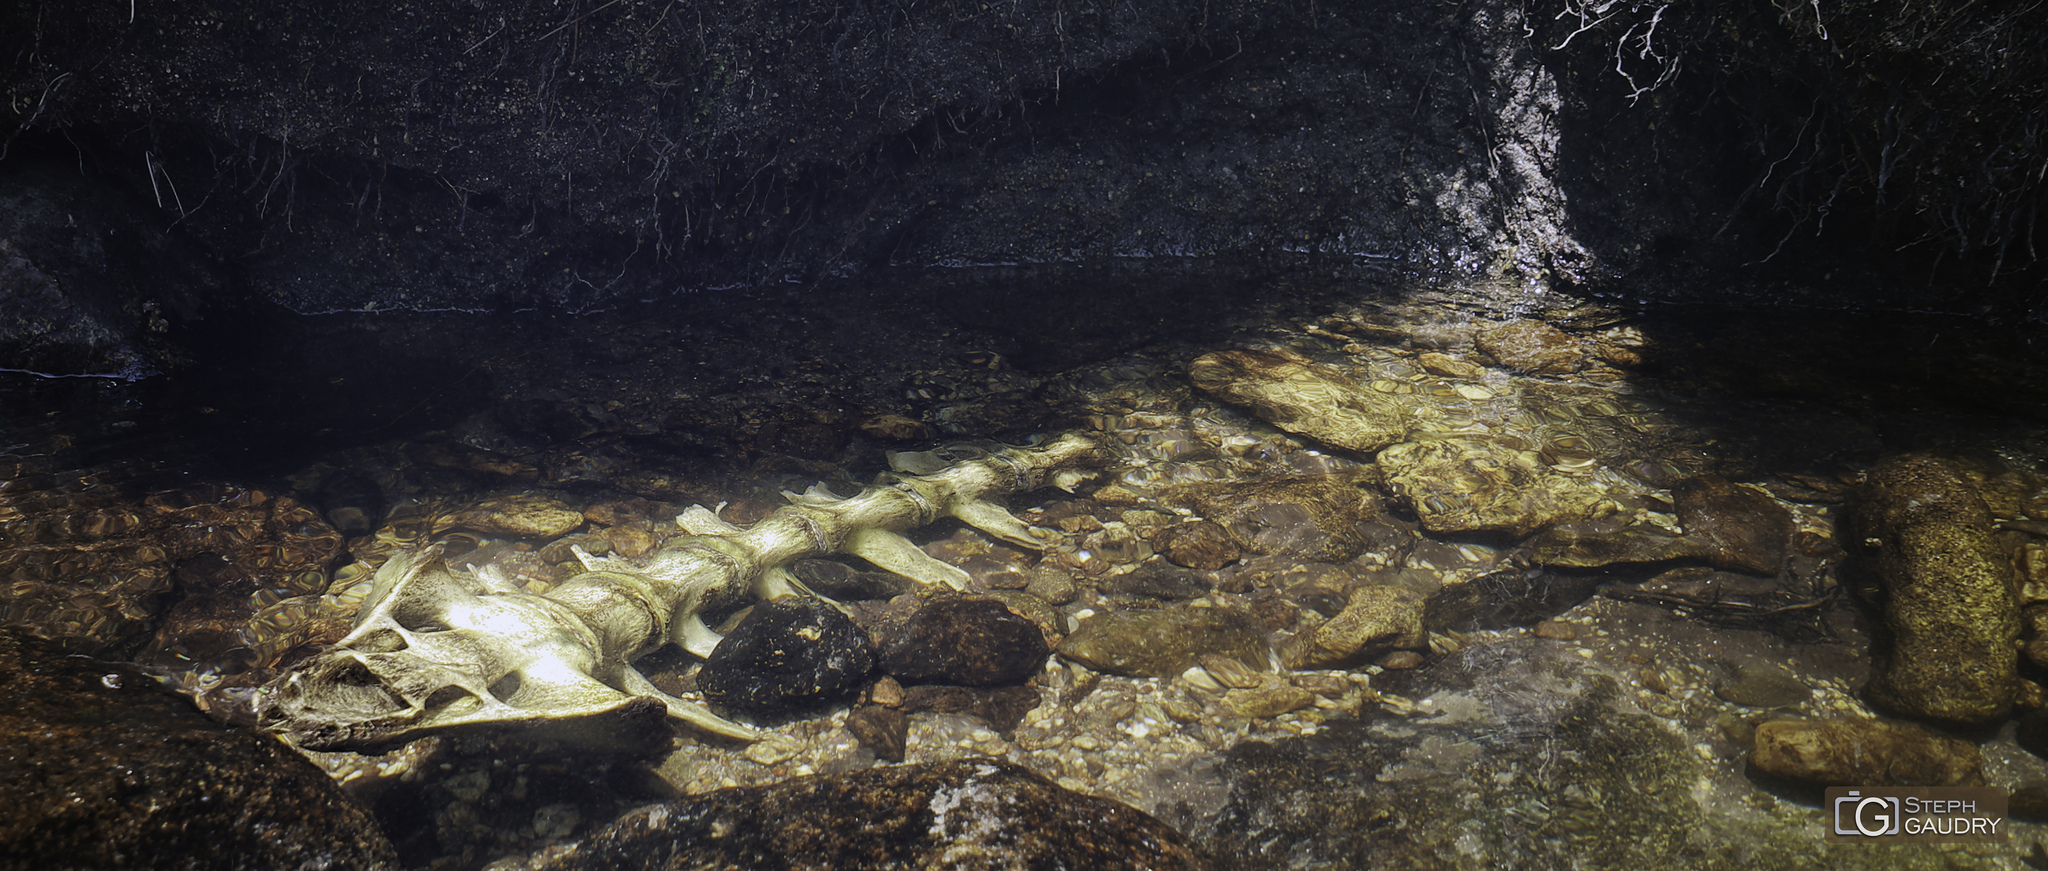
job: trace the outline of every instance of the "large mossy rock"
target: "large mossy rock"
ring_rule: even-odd
[[[1030,771],[998,759],[966,759],[796,779],[770,786],[731,788],[637,809],[564,851],[535,855],[523,868],[552,871],[700,868],[1068,868],[1182,871],[1209,865],[1177,832],[1147,814],[1116,802],[1071,792]]]
[[[377,869],[397,868],[396,852],[368,811],[345,796],[329,776],[276,740],[218,724],[135,668],[65,654],[53,645],[5,629],[0,632],[0,808],[0,868],[52,868],[276,869],[280,868]]]
[[[1848,523],[1848,545],[1861,569],[1866,598],[1880,615],[1884,637],[1868,692],[1873,701],[1900,714],[1957,724],[1983,724],[2009,714],[2017,684],[2019,613],[2010,565],[1992,542],[1993,521],[1984,501],[1955,464],[1930,454],[1909,454],[1885,460],[1871,470]]]

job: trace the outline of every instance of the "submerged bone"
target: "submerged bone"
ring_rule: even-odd
[[[1044,543],[1034,533],[1032,529],[1000,505],[983,501],[969,501],[953,506],[951,514],[965,523],[1006,542],[1034,550],[1043,549]]]
[[[756,731],[656,689],[630,663],[669,641],[705,656],[720,640],[699,617],[706,604],[735,595],[810,595],[784,567],[797,559],[844,551],[930,585],[966,586],[967,574],[925,554],[899,533],[950,513],[1009,542],[1042,547],[1032,530],[991,500],[1053,480],[1070,487],[1080,469],[1097,461],[1099,448],[1086,437],[1070,435],[1037,447],[969,450],[974,457],[923,475],[889,478],[844,500],[818,487],[745,529],[698,506],[677,519],[689,535],[673,539],[642,563],[572,551],[589,571],[539,595],[519,590],[509,579],[485,570],[477,577],[448,570],[437,546],[394,556],[382,569],[353,631],[335,646],[273,683],[265,723],[306,747],[324,749],[382,747],[450,728],[568,725],[574,735],[645,726],[660,711],[714,733],[742,739],[758,738]]]
[[[846,551],[891,572],[930,585],[942,585],[963,590],[967,588],[970,577],[965,571],[927,555],[912,542],[900,535],[886,530],[863,530],[850,535],[845,542]]]

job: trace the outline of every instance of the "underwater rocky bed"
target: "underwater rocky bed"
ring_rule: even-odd
[[[20,385],[0,452],[0,614],[6,634],[9,819],[0,836],[28,867],[160,856],[163,865],[262,867],[317,852],[333,867],[505,868],[933,866],[1528,868],[2010,868],[2039,851],[2048,810],[2048,634],[2048,446],[2041,420],[2048,384],[2028,345],[1977,324],[1843,312],[1636,309],[1533,296],[1507,311],[1457,287],[1294,277],[963,272],[905,277],[887,295],[827,286],[797,298],[744,298],[687,318],[629,311],[551,320],[407,313],[333,315],[251,344],[217,372],[139,384]],[[1009,514],[969,508],[898,524],[917,556],[827,531],[763,568],[788,570],[775,602],[737,590],[702,603],[703,629],[578,665],[628,696],[709,707],[689,725],[625,702],[578,720],[532,660],[426,686],[339,698],[372,716],[413,691],[448,724],[495,703],[519,714],[415,733],[293,733],[334,791],[270,739],[284,683],[397,595],[394,566],[429,552],[443,612],[393,618],[407,644],[351,638],[366,657],[394,657],[461,626],[444,603],[557,601],[596,570],[634,578],[673,554],[878,487],[904,493],[957,469],[1020,469],[1064,435],[1088,440],[1087,482],[1019,473],[986,491]],[[1881,847],[1823,840],[1825,785],[1995,785],[2014,790],[2009,842]],[[191,837],[206,826],[242,835],[227,849]],[[150,675],[213,718],[152,690]]]

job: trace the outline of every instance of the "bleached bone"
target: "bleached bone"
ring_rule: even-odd
[[[707,603],[749,593],[766,598],[809,594],[785,568],[800,557],[848,552],[926,584],[965,587],[967,574],[925,554],[899,533],[949,514],[1012,544],[1042,548],[1051,534],[1033,530],[992,500],[1051,481],[1066,489],[1104,456],[1094,441],[1072,434],[1034,448],[999,448],[925,475],[892,475],[849,498],[837,499],[818,486],[744,530],[697,506],[677,520],[691,534],[669,541],[643,564],[571,550],[588,570],[541,594],[524,593],[490,569],[473,576],[448,570],[437,545],[393,556],[378,573],[353,629],[341,642],[272,682],[263,716],[266,726],[312,749],[377,749],[443,730],[558,725],[556,732],[595,735],[644,727],[663,713],[713,733],[749,741],[757,731],[657,689],[631,663],[669,641],[706,657],[720,639],[699,617]]]

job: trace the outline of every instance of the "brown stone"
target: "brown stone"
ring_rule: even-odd
[[[1427,637],[1423,628],[1423,596],[1409,590],[1386,586],[1362,586],[1352,591],[1343,611],[1316,629],[1304,644],[1292,651],[1288,665],[1298,669],[1347,668],[1363,664],[1391,650],[1419,648],[1425,644]]]
[[[1242,552],[1223,527],[1208,520],[1198,520],[1164,528],[1153,535],[1152,546],[1169,561],[1182,567],[1214,571],[1237,561]]]
[[[1223,705],[1236,715],[1249,719],[1261,719],[1275,717],[1300,709],[1313,706],[1316,697],[1313,693],[1277,678],[1250,688],[1231,689],[1223,696]]]
[[[1866,719],[1832,719],[1828,720],[1775,720],[1758,725],[1750,761],[1759,771],[1819,786],[1983,786],[1982,759],[1975,745],[1915,725]]]
[[[869,418],[860,425],[861,431],[868,436],[881,440],[903,442],[923,440],[931,438],[931,429],[922,422],[896,414],[881,414]]]
[[[604,536],[619,555],[626,558],[635,559],[642,557],[653,551],[657,542],[655,538],[645,530],[634,526],[620,526],[605,531]]]
[[[861,744],[874,752],[877,758],[891,762],[902,762],[906,754],[909,718],[902,711],[891,708],[871,705],[857,708],[847,716],[846,728]]]
[[[1425,371],[1440,377],[1472,380],[1481,377],[1485,370],[1481,366],[1436,352],[1423,352],[1417,356],[1417,361]]]
[[[551,539],[565,535],[582,526],[584,519],[583,514],[552,498],[533,494],[521,494],[487,499],[436,523],[437,529],[466,529],[490,535],[524,539]]]
[[[1685,480],[1672,489],[1675,509],[1687,540],[1704,546],[1707,561],[1720,569],[1774,577],[1783,565],[1795,523],[1789,511],[1767,495],[1716,476],[1700,476]]]
[[[1516,320],[1478,333],[1475,339],[1479,348],[1504,367],[1533,374],[1550,375],[1568,374],[1585,366],[1586,350],[1579,340],[1545,323],[1528,320]]]

